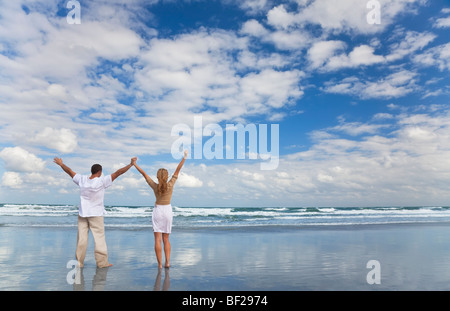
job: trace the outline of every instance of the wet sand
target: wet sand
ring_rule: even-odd
[[[158,269],[153,247],[153,234],[150,229],[134,230],[106,229],[109,259],[113,266],[106,269],[97,269],[95,265],[93,240],[91,234],[85,264],[74,285],[67,278],[75,269],[69,262],[74,259],[76,240],[76,228],[20,227],[0,226],[0,290],[43,291],[103,290],[144,291],[162,290],[175,291],[332,291],[450,290],[450,224],[412,224],[406,225],[371,225],[322,227],[264,227],[229,229],[205,229],[174,231],[171,236],[172,252],[170,269]],[[369,260],[377,260],[380,269],[375,271],[373,266],[367,267]],[[369,284],[367,279],[374,279],[377,272],[379,277],[379,284]]]

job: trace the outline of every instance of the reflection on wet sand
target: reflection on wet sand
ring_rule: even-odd
[[[156,277],[153,288],[154,291],[168,291],[170,287],[170,274],[169,276],[170,268],[162,268],[158,269]],[[96,268],[96,270],[92,280],[92,291],[101,291],[105,290],[107,275],[109,268]],[[84,273],[84,268],[77,268],[76,273],[74,277],[73,287],[73,291],[85,291],[90,289],[85,286],[86,283]],[[164,280],[162,280],[162,272],[164,269]]]
[[[100,268],[96,267],[96,272],[93,278],[92,283],[92,290],[95,291],[103,291],[105,287],[106,283],[107,273],[109,268],[108,267],[104,268]],[[85,291],[85,281],[83,272],[84,268],[78,268],[76,273],[79,273],[79,277],[77,274],[77,281],[79,282],[74,282],[73,285],[73,290],[76,291]]]
[[[162,291],[168,291],[170,287],[170,283],[169,268],[164,268],[165,272],[165,276],[164,281],[162,285]],[[154,291],[161,291],[161,280],[162,268],[159,268],[158,271],[154,286]]]
[[[153,250],[149,245],[153,245],[153,240],[146,230],[136,231],[111,230],[109,236],[112,242],[109,250],[116,258],[114,267],[96,270],[94,256],[88,257],[87,266],[76,276],[72,260],[66,264],[68,257],[72,259],[74,245],[72,229],[55,229],[0,227],[0,290],[44,291],[55,290],[169,290],[173,291],[200,290],[274,290],[278,291],[309,290],[450,290],[450,238],[450,224],[409,224],[366,226],[348,226],[324,228],[256,228],[252,230],[217,230],[179,231],[173,244],[170,271],[158,270]],[[381,274],[381,284],[369,284],[366,277],[372,270],[366,267],[371,259],[379,262]]]

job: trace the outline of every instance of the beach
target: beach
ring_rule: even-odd
[[[153,248],[153,233],[151,228],[132,229],[113,227],[109,228],[106,218],[106,239],[108,247],[109,259],[113,267],[98,270],[95,265],[93,240],[91,234],[84,268],[75,283],[69,284],[67,276],[76,270],[67,264],[73,259],[76,245],[76,227],[20,226],[0,225],[0,291],[63,291],[84,290],[163,291],[332,291],[339,290],[349,291],[450,290],[450,223],[390,224],[328,226],[270,226],[174,229],[171,236],[172,252],[170,269],[158,269]],[[374,270],[366,265],[371,259],[380,263],[380,284],[368,284],[367,275]]]

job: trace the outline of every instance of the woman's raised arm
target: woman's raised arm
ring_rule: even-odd
[[[136,161],[135,160],[134,165],[136,168],[143,176],[149,185],[154,184],[156,184],[144,170],[137,165]]]
[[[173,175],[177,177],[178,177],[178,175],[182,167],[183,166],[188,153],[188,152],[186,149],[184,152],[184,156],[182,160],[180,162],[176,169],[175,173]]]

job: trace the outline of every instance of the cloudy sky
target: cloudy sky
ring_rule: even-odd
[[[0,1],[0,203],[78,203],[78,188],[52,160],[56,155],[77,173],[88,174],[91,164],[101,163],[106,175],[127,164],[132,156],[137,156],[139,164],[153,177],[159,167],[166,167],[172,174],[178,162],[170,151],[176,138],[171,130],[180,123],[193,130],[195,117],[202,117],[203,126],[216,123],[224,132],[227,125],[256,125],[279,126],[279,150],[278,167],[262,171],[263,150],[252,159],[253,150],[247,149],[246,158],[188,159],[177,183],[172,204],[178,206],[335,206],[450,205],[450,1],[428,0],[285,0],[152,0],[148,1],[80,0],[80,24],[71,23],[76,16],[69,1],[41,0]],[[154,203],[153,192],[133,167],[107,190],[106,205],[150,205]],[[203,145],[210,138],[204,132]],[[230,147],[224,140],[223,151]]]

